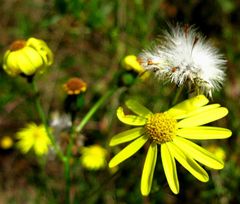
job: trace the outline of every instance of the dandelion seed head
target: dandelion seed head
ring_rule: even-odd
[[[194,88],[197,92],[210,94],[214,90],[218,90],[221,86],[224,80],[225,74],[225,67],[226,61],[216,48],[208,41],[204,37],[198,33],[194,27],[182,27],[178,25],[178,26],[170,28],[170,31],[165,31],[162,36],[160,36],[158,43],[153,48],[143,51],[139,56],[139,61],[145,70],[153,71],[159,80],[169,81],[181,86],[182,85],[188,85],[191,89]]]

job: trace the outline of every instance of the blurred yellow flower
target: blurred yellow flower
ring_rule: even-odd
[[[63,86],[64,90],[66,91],[68,95],[77,95],[81,93],[81,92],[85,92],[87,88],[87,84],[82,80],[80,78],[74,77],[72,78],[70,78]]]
[[[140,64],[138,61],[137,57],[134,55],[127,55],[123,60],[123,62],[125,69],[130,71],[131,70],[135,71],[136,73],[140,74],[140,78],[143,79],[145,79],[150,76],[149,75],[150,73],[146,71],[145,70]]]
[[[35,151],[36,155],[40,156],[45,154],[48,153],[49,147],[51,144],[51,142],[48,136],[45,128],[44,125],[39,125],[39,126],[34,123],[28,123],[26,127],[21,130],[22,131],[17,132],[16,137],[19,141],[17,142],[17,146],[21,152],[25,154],[25,153],[29,152],[31,148]]]
[[[106,165],[107,150],[103,148],[99,145],[95,144],[87,147],[83,147],[83,148],[81,151],[82,155],[80,159],[81,159],[81,164],[82,162],[83,167],[89,170],[98,170],[104,168]]]
[[[224,149],[216,145],[212,144],[210,146],[209,144],[206,148],[207,150],[211,152],[218,158],[224,161],[226,157],[226,153]]]
[[[12,147],[13,145],[13,139],[9,136],[3,136],[1,139],[0,143],[0,147],[3,149],[8,149]]]
[[[219,159],[213,154],[189,140],[198,140],[221,139],[227,138],[231,136],[232,132],[227,129],[218,127],[202,126],[206,124],[219,119],[227,115],[228,110],[218,104],[205,105],[210,101],[203,95],[199,95],[195,97],[184,101],[178,104],[167,111],[162,113],[153,113],[145,107],[135,101],[131,100],[126,102],[126,106],[137,115],[125,115],[121,106],[117,111],[117,115],[120,121],[126,124],[136,126],[135,128],[122,132],[114,136],[110,142],[110,146],[114,146],[123,143],[133,141],[109,161],[109,167],[114,167],[134,154],[145,144],[149,142],[149,147],[143,169],[141,181],[141,191],[142,195],[146,196],[150,193],[154,171],[157,159],[158,149],[158,144],[162,148],[160,149],[163,167],[169,186],[173,193],[178,194],[179,192],[179,184],[175,159],[195,177],[202,182],[207,182],[209,179],[207,172],[196,162],[198,162],[212,169],[222,169],[224,165],[223,161]]]
[[[29,38],[27,41],[23,40],[18,40],[12,43],[9,49],[5,52],[3,60],[3,68],[9,75],[14,76],[21,74],[23,74],[29,76],[33,75],[37,72],[43,72],[46,67],[50,66],[53,62],[53,54],[45,42],[39,39],[33,38]]]

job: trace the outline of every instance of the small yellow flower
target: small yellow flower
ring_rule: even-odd
[[[13,145],[13,139],[9,136],[3,136],[1,139],[0,143],[0,147],[3,149],[10,149]]]
[[[196,162],[198,162],[212,169],[222,169],[224,165],[223,161],[219,159],[213,154],[189,140],[225,139],[231,136],[232,132],[227,129],[218,127],[202,126],[206,124],[219,119],[227,115],[228,110],[218,104],[207,105],[208,100],[204,95],[199,95],[195,97],[184,101],[178,104],[167,111],[162,113],[156,113],[154,114],[149,110],[135,101],[131,100],[126,102],[126,106],[137,115],[125,115],[121,106],[117,111],[117,115],[120,121],[126,124],[136,126],[135,128],[122,132],[114,136],[110,142],[110,146],[114,146],[123,143],[133,141],[116,155],[109,163],[109,167],[114,167],[134,154],[148,141],[150,143],[143,169],[141,181],[141,191],[142,195],[146,196],[150,193],[154,171],[157,159],[158,151],[158,144],[161,148],[160,150],[163,167],[169,186],[173,193],[178,194],[179,192],[179,183],[178,179],[175,159],[195,177],[202,182],[207,182],[209,179],[207,172]]]
[[[207,145],[206,149],[211,152],[218,158],[224,161],[226,158],[226,153],[224,149],[216,145],[213,144],[208,146]]]
[[[17,146],[21,152],[25,154],[25,153],[29,152],[31,148],[35,151],[36,155],[41,156],[47,153],[48,153],[49,147],[51,143],[51,142],[48,136],[45,128],[44,125],[40,125],[38,126],[34,123],[29,123],[25,128],[18,132],[17,132],[16,136],[19,141],[17,142]]]
[[[144,70],[144,69],[140,64],[136,56],[134,55],[130,55],[126,56],[123,60],[123,61],[125,69],[130,71],[131,70],[135,71],[136,73],[140,74],[140,78],[144,80],[144,79],[148,78],[150,73]]]
[[[66,91],[68,95],[77,95],[81,93],[81,92],[85,92],[87,88],[87,84],[82,80],[80,78],[74,77],[70,79],[63,85],[65,91]]]
[[[18,40],[12,43],[9,49],[5,52],[3,60],[3,68],[9,75],[14,76],[21,74],[28,76],[34,75],[37,72],[42,72],[49,66],[53,63],[53,56],[52,52],[44,41],[34,38],[29,38],[27,41],[23,40]]]
[[[105,149],[98,145],[90,145],[92,146],[84,147],[83,147],[82,151],[81,162],[84,168],[91,170],[98,170],[104,168],[106,165],[106,161],[107,153],[106,149]]]

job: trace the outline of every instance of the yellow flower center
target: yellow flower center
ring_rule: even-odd
[[[175,119],[167,113],[155,113],[157,114],[150,115],[145,126],[146,132],[149,137],[157,143],[160,144],[162,144],[173,140],[173,138],[176,134],[177,127],[177,123],[176,119]]]
[[[16,51],[23,48],[24,46],[25,48],[26,42],[25,40],[17,40],[13,42],[10,46],[10,50],[12,51]]]

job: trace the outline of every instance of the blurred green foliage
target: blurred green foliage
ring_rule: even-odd
[[[55,55],[55,62],[51,69],[44,75],[38,77],[42,100],[45,110],[49,116],[56,110],[63,115],[65,94],[61,86],[71,77],[80,77],[89,84],[85,99],[85,105],[78,116],[82,117],[98,98],[106,92],[111,84],[112,79],[117,70],[123,69],[121,62],[124,56],[128,54],[138,54],[143,48],[148,48],[161,32],[170,23],[193,24],[219,48],[227,59],[227,73],[226,82],[222,90],[213,96],[213,101],[228,107],[230,113],[227,118],[219,122],[220,126],[227,127],[233,131],[233,136],[228,140],[213,142],[224,148],[227,154],[225,168],[218,172],[207,170],[212,176],[209,182],[205,184],[197,181],[178,164],[178,170],[181,188],[179,195],[175,196],[169,190],[161,164],[157,164],[151,195],[147,198],[141,196],[139,188],[141,172],[145,155],[143,149],[131,159],[120,165],[117,172],[111,172],[108,168],[95,172],[90,172],[82,168],[78,160],[72,167],[72,180],[73,184],[71,192],[75,197],[74,203],[167,203],[218,203],[222,204],[235,203],[240,203],[240,197],[238,191],[240,187],[240,147],[240,21],[240,2],[236,0],[215,0],[211,1],[189,0],[135,0],[131,1],[83,0],[56,0],[52,1],[36,0],[10,0],[1,2],[0,11],[1,15],[0,26],[0,53],[3,55],[9,44],[17,39],[25,39],[32,36],[45,40],[52,49]],[[58,161],[50,158],[43,170],[32,154],[23,156],[14,149],[8,151],[0,150],[1,168],[0,183],[0,203],[63,203],[64,184],[62,180],[63,170]],[[116,107],[127,98],[132,97],[136,98],[148,107],[156,111],[166,110],[170,105],[174,96],[169,97],[177,88],[163,84],[152,79],[147,81],[139,81],[128,90],[124,89],[118,92],[108,101],[107,106],[100,109],[83,131],[84,145],[99,143],[108,149],[108,142],[110,137],[123,129],[115,116]],[[0,84],[1,88],[0,97],[0,137],[7,135],[14,137],[15,133],[28,122],[33,121],[40,122],[31,99],[31,90],[23,78],[9,78],[1,68],[0,73]],[[67,135],[57,135],[62,144]],[[115,147],[112,154],[118,152],[121,148]],[[129,76],[125,76],[123,80],[130,81]],[[43,171],[47,174],[48,178],[44,175]]]

